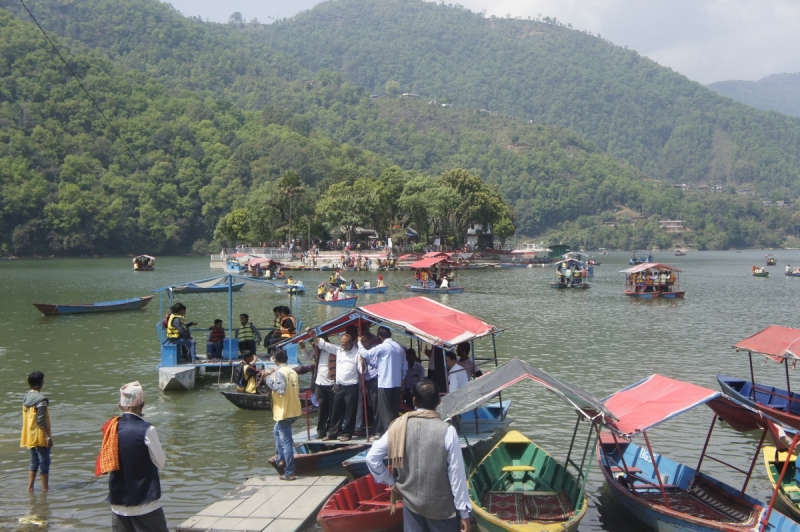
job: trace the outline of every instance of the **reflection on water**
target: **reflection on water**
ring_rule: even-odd
[[[0,364],[0,500],[0,529],[42,530],[34,521],[47,521],[49,530],[108,528],[110,519],[107,502],[107,478],[92,476],[102,423],[117,412],[118,388],[125,382],[140,380],[146,391],[145,417],[157,427],[169,461],[162,475],[165,511],[172,527],[226,493],[249,476],[275,473],[266,461],[274,453],[271,412],[239,411],[220,395],[216,375],[203,378],[194,392],[163,394],[157,388],[158,346],[153,327],[162,316],[157,298],[141,311],[78,316],[42,317],[30,303],[81,303],[145,295],[155,287],[214,276],[204,258],[159,258],[156,272],[132,273],[129,259],[122,258],[0,262]],[[459,276],[468,291],[460,295],[432,296],[440,301],[508,328],[497,343],[503,361],[516,356],[601,396],[657,372],[717,389],[716,373],[747,375],[746,356],[730,350],[730,345],[772,323],[794,326],[799,279],[782,276],[784,263],[800,261],[800,251],[783,251],[770,279],[752,278],[749,267],[763,262],[763,251],[694,253],[678,258],[664,252],[654,258],[686,269],[681,281],[687,292],[685,301],[641,301],[622,296],[623,274],[628,255],[621,253],[603,256],[589,291],[550,290],[550,268],[463,271]],[[19,448],[20,408],[27,374],[37,368],[47,374],[44,392],[51,400],[55,439],[50,494],[26,493],[28,453]],[[516,427],[558,458],[563,458],[575,423],[574,413],[543,390],[527,383],[504,394],[513,400],[511,411]],[[652,431],[654,450],[694,466],[711,419],[711,411],[703,407]],[[587,486],[591,508],[580,529],[621,531],[637,528],[616,507],[595,468]],[[272,307],[289,301],[277,288],[250,284],[235,296],[234,316],[246,311],[260,328],[272,323]],[[718,426],[712,440],[715,457],[744,466],[759,440]],[[228,326],[227,295],[193,294],[180,298],[188,306],[188,319],[207,327],[218,317]],[[340,309],[316,304],[312,296],[297,297],[295,314],[308,326],[342,313]],[[401,287],[409,272],[385,272],[390,289],[385,295],[359,295],[359,305],[407,296]],[[769,484],[758,465],[748,491],[763,499],[769,496]],[[739,487],[742,475],[707,461],[702,468]],[[759,380],[781,385],[783,372],[774,365],[755,368]],[[310,287],[327,278],[325,271],[295,274]],[[491,341],[476,342],[480,354],[491,354]]]

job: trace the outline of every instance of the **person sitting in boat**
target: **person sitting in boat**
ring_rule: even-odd
[[[223,321],[220,319],[215,319],[212,327],[210,327],[206,339],[206,353],[209,358],[222,358],[223,347],[225,336],[225,331],[222,325]]]
[[[446,276],[443,276],[441,280],[440,288],[444,288],[445,289],[449,288],[449,284],[448,280]]]
[[[467,385],[469,380],[466,371],[462,366],[458,364],[456,354],[450,350],[445,353],[445,363],[447,367],[448,393],[451,393],[463,386]]]
[[[236,337],[238,340],[240,355],[247,351],[254,353],[256,352],[256,347],[262,340],[261,334],[253,323],[249,321],[249,315],[243,312],[240,316],[240,327],[236,329]]]
[[[572,278],[572,269],[571,269],[568,264],[567,267],[564,271],[564,279],[568,285],[569,283],[570,285]]]
[[[332,298],[333,301],[340,299],[341,293],[340,295],[340,290],[339,288],[335,288],[333,291]]]
[[[335,285],[336,283],[336,275],[334,272],[329,278],[328,283],[331,285]]]
[[[320,283],[318,287],[317,294],[318,299],[325,300],[325,297],[327,292],[326,288],[325,283]]]
[[[354,279],[352,280],[351,281],[349,287],[350,290],[356,290],[358,289],[358,285],[356,283]]]
[[[791,267],[788,263],[785,268],[785,273],[790,273],[791,271]]]
[[[419,270],[415,270],[414,277],[415,284],[419,284],[421,282],[422,278],[421,272]]]
[[[377,281],[377,287],[382,287],[386,286],[382,275],[379,275]]]
[[[285,274],[283,270],[279,270],[276,277],[279,279],[283,279],[285,276]]]
[[[196,322],[185,322],[186,307],[181,303],[175,303],[170,307],[171,313],[167,322],[167,338],[170,342],[187,348],[189,352],[190,360],[193,363],[197,361],[196,348],[196,342],[192,339],[191,334],[190,327],[198,324]]]
[[[366,290],[370,288],[371,286],[368,280],[364,279],[366,280],[363,281],[362,288]]]
[[[289,276],[287,280],[286,281],[286,285],[294,285],[295,283],[292,276]]]
[[[294,337],[296,334],[296,321],[295,317],[291,315],[291,310],[286,306],[279,306],[279,312],[281,317],[280,332],[282,341]]]
[[[325,300],[327,301],[331,301],[335,298],[333,298],[334,294],[334,288],[330,287],[325,295]]]
[[[242,352],[242,359],[240,363],[234,367],[233,374],[233,380],[236,385],[237,392],[252,394],[258,393],[258,384],[261,373],[256,369],[255,364],[258,359],[254,352],[247,350]]]

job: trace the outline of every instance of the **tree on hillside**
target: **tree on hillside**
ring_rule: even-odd
[[[347,241],[351,241],[357,227],[368,224],[372,213],[372,197],[356,194],[354,186],[343,183],[333,183],[320,198],[316,205],[315,214],[325,225],[329,231],[333,233],[344,232]]]
[[[385,92],[387,96],[391,98],[396,97],[400,95],[400,84],[396,81],[391,80],[386,82],[385,88]]]
[[[229,244],[234,244],[247,241],[249,234],[248,212],[247,209],[241,208],[232,211],[228,214],[220,219],[214,233],[214,239],[220,242],[225,242]]]
[[[277,183],[278,190],[283,197],[286,203],[288,212],[287,217],[287,237],[291,239],[292,221],[292,210],[293,202],[305,193],[305,188],[299,174],[292,170],[285,172]]]

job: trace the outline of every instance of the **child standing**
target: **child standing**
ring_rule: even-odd
[[[30,448],[31,460],[29,468],[28,491],[33,491],[37,469],[41,473],[42,491],[48,491],[49,487],[50,450],[53,445],[49,413],[49,400],[40,393],[44,383],[44,374],[39,371],[34,371],[28,377],[28,383],[31,390],[25,395],[23,403],[23,424],[20,443],[21,447]]]

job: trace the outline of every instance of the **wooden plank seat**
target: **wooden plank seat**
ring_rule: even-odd
[[[622,467],[615,466],[611,466],[610,469],[611,473],[616,473],[625,472],[626,470]],[[641,473],[642,471],[641,469],[637,467],[629,466],[627,469],[627,472],[634,473]]]
[[[502,472],[535,472],[536,468],[531,466],[525,465],[519,465],[513,466],[506,466],[502,467]]]

